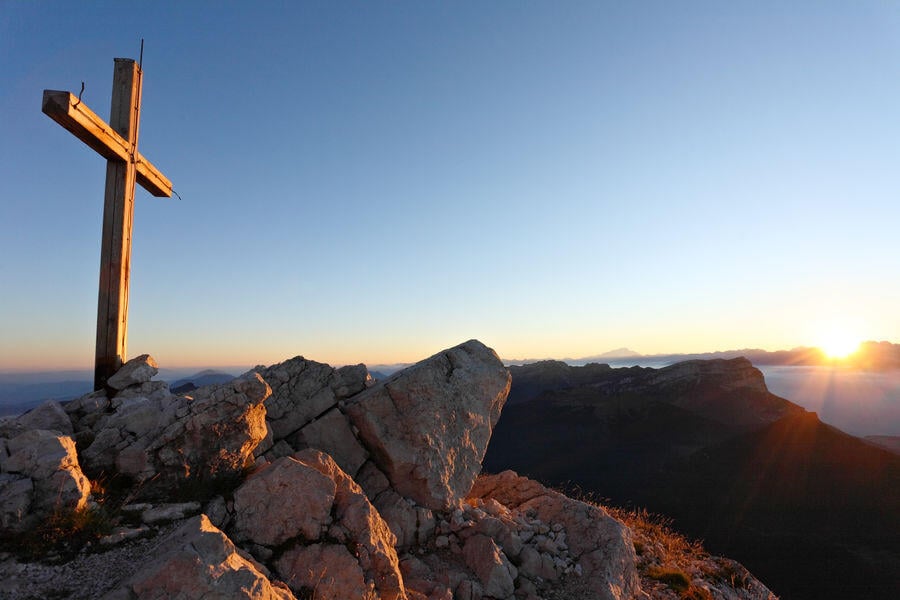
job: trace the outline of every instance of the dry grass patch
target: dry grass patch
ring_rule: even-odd
[[[606,506],[605,509],[615,518],[621,521],[631,530],[637,559],[636,564],[642,587],[646,591],[654,590],[652,597],[667,597],[682,600],[705,600],[713,598],[709,591],[694,584],[694,579],[702,575],[700,566],[705,564],[711,559],[700,541],[689,539],[671,528],[671,519],[650,513],[645,509],[626,509]]]

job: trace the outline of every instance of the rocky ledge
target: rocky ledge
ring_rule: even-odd
[[[642,589],[632,531],[601,507],[574,500],[511,472],[480,476],[481,463],[510,388],[510,375],[492,350],[474,340],[439,353],[376,384],[363,365],[335,368],[298,357],[273,366],[256,368],[229,383],[197,389],[186,395],[172,395],[165,383],[153,381],[158,366],[147,354],[129,361],[110,381],[110,387],[62,405],[50,402],[0,426],[0,598],[101,598],[112,600],[163,598],[229,598],[346,600],[615,599],[670,596]],[[701,597],[772,598],[763,585],[707,585],[701,573],[691,585]]]

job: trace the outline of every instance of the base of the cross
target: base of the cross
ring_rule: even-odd
[[[121,368],[124,363],[123,359],[119,357],[105,358],[101,360],[98,356],[96,360],[94,375],[94,391],[107,389],[107,380],[111,377]]]

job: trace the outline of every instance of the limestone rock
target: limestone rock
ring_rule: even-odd
[[[151,532],[151,528],[147,526],[142,526],[138,527],[116,527],[111,533],[100,538],[97,542],[102,546],[114,546],[123,542],[149,535]]]
[[[340,539],[346,531],[346,540],[352,544],[367,580],[373,581],[381,600],[400,600],[405,596],[396,548],[396,539],[389,527],[356,482],[345,473],[329,455],[311,449],[296,453],[297,459],[331,478],[336,484],[335,504],[334,509],[336,527],[329,530],[329,535]]]
[[[300,356],[269,367],[258,367],[254,369],[271,387],[272,393],[266,402],[267,417],[273,432],[274,441],[284,439],[336,405],[338,401],[364,389],[370,378],[364,365],[336,369],[326,364],[310,361]]]
[[[355,479],[363,489],[369,498],[377,498],[381,493],[390,489],[390,483],[385,476],[370,459],[360,469]]]
[[[38,430],[28,430],[4,442],[0,448],[0,474],[4,475],[0,481],[0,522],[4,529],[26,529],[35,521],[60,510],[78,510],[86,507],[90,497],[91,484],[80,468],[74,442],[71,437],[62,435],[58,431]]]
[[[167,383],[163,381],[149,381],[132,385],[117,392],[111,402],[113,407],[116,408],[124,401],[130,398],[145,398],[156,401],[164,399],[172,394]]]
[[[147,498],[162,496],[186,485],[204,486],[217,480],[239,476],[246,465],[253,460],[253,451],[266,434],[264,401],[271,394],[268,385],[256,374],[226,383],[200,388],[190,396],[127,397],[116,405],[112,413],[103,415],[95,424],[93,441],[81,454],[87,471],[95,474],[117,472],[143,483],[138,492],[138,497]]]
[[[299,537],[307,541],[315,541],[331,521],[331,510],[334,502],[336,485],[333,480],[292,457],[283,457],[250,477],[234,492],[234,503],[235,517],[233,535],[235,539],[272,547],[278,546],[291,539]]]
[[[122,389],[94,392],[61,406],[49,404],[27,417],[0,422],[0,528],[17,535],[53,509],[82,507],[89,502],[89,483],[80,470],[79,460],[89,473],[123,474],[115,483],[135,483],[117,516],[113,532],[65,565],[23,564],[0,557],[0,594],[129,600],[140,598],[220,598],[380,600],[546,600],[552,598],[619,600],[642,597],[630,531],[600,508],[575,501],[511,472],[476,479],[484,452],[509,390],[509,375],[491,349],[474,340],[441,353],[374,386],[364,365],[335,369],[299,357],[224,384],[194,390],[190,396],[174,396],[165,385],[137,372]],[[739,575],[743,592],[723,579],[703,579],[703,567],[690,571],[697,588],[725,598],[768,598],[738,566],[722,563],[721,571]],[[32,426],[65,428],[70,423],[74,437]],[[200,509],[206,513],[183,521]]]
[[[397,546],[400,550],[425,544],[432,536],[435,529],[436,521],[432,510],[418,506],[412,501],[401,496],[389,488],[377,496],[373,503],[389,526],[392,532],[397,537]]]
[[[476,573],[485,593],[494,598],[506,598],[512,595],[514,591],[514,581],[517,575],[517,571],[493,540],[487,536],[478,534],[471,537],[466,541],[463,553],[467,566]]]
[[[199,388],[183,405],[187,410],[187,415],[168,426],[148,447],[148,451],[155,454],[161,475],[171,474],[177,481],[182,478],[206,480],[237,475],[252,459],[253,450],[266,434],[264,402],[271,390],[259,377],[251,377],[222,384]]]
[[[101,412],[107,409],[110,403],[105,390],[99,390],[87,394],[68,402],[64,405],[64,409],[76,422],[88,414]]]
[[[395,545],[396,539],[388,526],[357,484],[326,454],[314,449],[307,449],[277,460],[249,477],[234,494],[234,523],[232,531],[235,539],[251,544],[260,558],[267,558],[275,547],[287,548],[274,563],[275,569],[299,595],[308,593],[318,584],[318,597],[353,598],[376,598],[384,600],[398,600],[406,598]]]
[[[38,429],[56,431],[63,434],[70,435],[74,433],[73,425],[68,415],[61,405],[61,404],[55,401],[48,401],[22,415],[16,419],[16,424],[24,429]]]
[[[347,474],[356,474],[367,459],[367,454],[353,433],[348,418],[337,408],[333,408],[304,427],[298,432],[288,438],[289,445],[298,450],[309,448],[319,449],[328,453]]]
[[[129,386],[147,382],[158,373],[158,364],[149,354],[144,354],[129,360],[113,375],[107,380],[107,386],[116,390],[121,390]]]
[[[155,551],[148,564],[130,578],[118,589],[106,595],[104,600],[151,600],[173,598],[202,598],[206,600],[252,599],[257,600],[295,600],[295,596],[281,585],[271,583],[257,565],[242,556],[232,542],[219,530],[213,526],[205,515],[200,515],[189,520],[169,535],[167,540]]]
[[[458,503],[469,490],[479,472],[487,445],[509,390],[510,376],[495,352],[475,339],[444,351],[398,373],[349,399],[345,409],[377,466],[385,473],[396,491],[427,508],[445,510]]]
[[[15,528],[25,520],[31,507],[34,491],[34,482],[29,476],[0,473],[0,530],[10,530]]]
[[[598,599],[617,600],[634,597],[640,588],[635,565],[635,555],[630,530],[598,507],[574,500],[510,471],[506,471],[500,474],[479,477],[471,492],[471,498],[491,499],[519,513],[532,513],[545,524],[552,523],[561,531],[572,532],[564,538],[568,551],[579,567],[590,588]],[[525,571],[552,569],[553,564],[545,565],[546,560],[542,554],[539,567],[534,556],[524,556],[527,549],[523,549],[521,568]],[[553,527],[545,526],[536,534],[548,537]],[[547,553],[552,564],[552,557]]]
[[[363,572],[358,562],[343,545],[331,544],[314,544],[310,546],[293,548],[284,553],[276,562],[275,568],[284,578],[289,587],[301,594],[301,597],[309,597],[318,600],[380,600],[372,585],[366,583]]]

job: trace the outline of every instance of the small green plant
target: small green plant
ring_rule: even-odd
[[[691,581],[688,575],[683,571],[676,569],[664,567],[657,565],[651,565],[647,571],[647,575],[651,578],[666,584],[672,589],[679,592],[686,592],[691,586]]]

